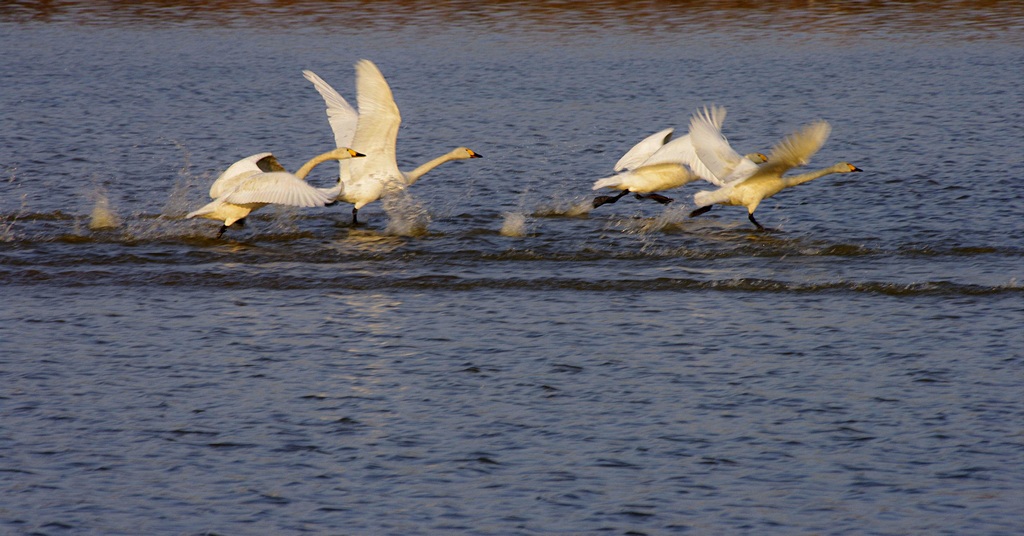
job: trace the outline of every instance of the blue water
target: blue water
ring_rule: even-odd
[[[572,5],[307,2],[211,7],[184,2],[22,4],[0,7],[0,417],[0,534],[1018,534],[1024,524],[1024,290],[1024,198],[1019,185],[1024,157],[1024,13],[1016,3],[904,4],[703,8],[653,2]],[[353,98],[353,62],[371,58],[387,76],[404,116],[397,154],[403,170],[462,144],[485,156],[433,170],[398,202],[361,209],[364,226],[351,227],[347,206],[302,211],[266,208],[216,240],[217,223],[182,218],[203,203],[211,180],[237,158],[271,149],[289,170],[333,145],[320,98],[300,74],[308,67]],[[833,134],[809,167],[850,160],[865,173],[825,177],[765,200],[756,215],[773,232],[756,232],[740,206],[689,219],[695,183],[671,192],[668,207],[629,198],[590,211],[591,187],[634,142],[669,125],[684,132],[691,112],[710,102],[728,107],[725,133],[737,148],[762,151],[810,120],[830,120]],[[309,180],[326,187],[336,167],[325,164]],[[96,229],[97,214],[115,225]]]

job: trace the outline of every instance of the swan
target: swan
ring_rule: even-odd
[[[460,147],[431,160],[410,171],[404,172],[398,168],[396,157],[396,145],[401,116],[388,83],[376,65],[369,60],[363,59],[355,64],[358,112],[332,87],[312,71],[304,69],[303,76],[311,82],[325,101],[328,119],[338,146],[347,146],[370,155],[364,159],[352,162],[341,161],[340,180],[346,185],[337,200],[353,204],[352,217],[353,226],[358,224],[357,215],[359,209],[386,194],[399,191],[415,183],[425,174],[443,163],[461,159],[481,158],[481,155],[466,147]]]
[[[221,237],[228,227],[237,222],[244,222],[244,218],[251,212],[269,204],[279,204],[303,207],[324,206],[331,203],[343,191],[344,185],[340,181],[332,188],[317,188],[306,183],[304,179],[314,167],[328,160],[344,160],[365,156],[349,148],[341,147],[319,155],[308,161],[294,174],[286,172],[271,153],[259,153],[235,162],[216,179],[210,189],[210,195],[214,200],[201,208],[187,214],[186,219],[201,217],[224,222],[216,237]]]
[[[754,217],[754,212],[761,201],[776,194],[785,189],[834,173],[862,172],[862,170],[847,162],[840,162],[829,167],[806,173],[787,177],[782,176],[791,168],[803,165],[820,149],[830,134],[831,126],[827,121],[817,121],[788,136],[773,147],[766,162],[752,170],[740,169],[727,170],[721,169],[723,184],[718,190],[697,192],[693,197],[698,208],[689,215],[694,217],[707,212],[716,204],[747,207],[749,219],[760,231],[765,229]],[[731,150],[726,141],[723,148],[720,131],[703,116],[695,116],[690,131],[698,155],[713,168],[720,163],[714,154],[729,155]]]
[[[621,173],[595,181],[592,190],[607,188],[621,190],[617,196],[597,196],[593,202],[593,208],[615,202],[628,193],[635,193],[638,199],[649,198],[665,205],[674,200],[654,192],[676,188],[700,179],[718,184],[718,176],[697,155],[690,134],[672,141],[674,129],[668,128],[649,136],[630,149],[615,165],[614,170]],[[742,158],[738,153],[733,161],[721,164],[733,167],[755,167],[768,159],[761,153],[751,153]],[[724,108],[717,108],[706,113],[706,119],[720,129],[726,115]]]

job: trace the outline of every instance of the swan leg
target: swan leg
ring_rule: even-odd
[[[695,217],[705,213],[712,209],[714,205],[708,205],[706,206],[700,207],[692,211],[689,215],[690,218]]]
[[[759,230],[764,231],[765,229],[754,217],[753,212],[749,212],[748,214],[748,218],[758,229]]]
[[[215,238],[219,240],[226,231],[228,227],[226,225],[222,225],[219,230]]]
[[[674,201],[674,199],[654,193],[645,195],[639,194],[634,195],[636,198],[641,200],[644,199],[650,199],[655,201],[663,205],[668,204]]]
[[[622,190],[618,195],[614,196],[600,196],[596,197],[593,201],[593,208],[596,208],[604,204],[609,203],[614,203],[629,193],[629,190]]]
[[[354,207],[353,206],[352,213],[352,224],[353,226],[358,225],[357,216],[358,209]]]

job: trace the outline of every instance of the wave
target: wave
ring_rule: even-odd
[[[175,213],[117,215],[100,195],[90,215],[19,212],[0,219],[0,286],[39,285],[70,287],[91,285],[126,286],[154,285],[211,288],[317,289],[325,287],[359,290],[380,288],[455,291],[478,289],[506,289],[531,291],[650,292],[726,291],[808,293],[851,292],[899,296],[948,295],[966,296],[1022,292],[1016,279],[1024,249],[1012,241],[1001,243],[969,237],[932,236],[913,242],[888,242],[869,236],[834,240],[806,234],[762,233],[717,222],[683,225],[672,212],[653,218],[598,220],[574,217],[539,222],[536,211],[454,215],[436,222],[413,197],[388,207],[387,228],[352,227],[327,213],[290,210],[270,211],[244,229],[232,230],[219,241],[210,222],[183,219]],[[395,230],[392,222],[402,219],[403,228]],[[105,218],[109,225],[96,225]]]
[[[322,271],[304,271],[293,264],[266,267],[252,266],[226,267],[220,264],[200,264],[189,270],[164,270],[140,259],[136,270],[128,271],[98,267],[83,269],[0,268],[0,276],[6,285],[29,286],[87,287],[102,286],[125,287],[160,286],[199,289],[203,288],[236,289],[365,291],[370,290],[458,291],[492,290],[540,292],[560,291],[648,293],[653,292],[686,292],[703,291],[800,294],[861,293],[891,296],[959,296],[1024,295],[1024,285],[1012,278],[1004,284],[990,286],[946,281],[901,282],[864,280],[798,281],[761,278],[680,278],[664,277],[625,279],[598,279],[571,277],[508,278],[500,277],[467,277],[450,274],[403,276],[395,274],[378,275],[366,270],[347,270],[326,274]]]

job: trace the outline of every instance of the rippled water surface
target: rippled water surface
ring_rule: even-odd
[[[101,2],[10,3],[0,7],[0,457],[0,534],[1018,534],[1024,524],[1024,197],[1021,186],[1024,157],[1024,6],[1017,2],[771,4],[639,2],[443,4],[424,2]],[[438,167],[401,197],[360,210],[365,226],[350,226],[348,207],[261,211],[217,241],[217,223],[182,218],[203,203],[211,180],[236,159],[271,149],[290,170],[334,144],[320,98],[300,73],[310,68],[353,98],[353,62],[372,58],[389,79],[404,118],[397,151],[404,170],[462,144],[485,157]],[[761,151],[810,120],[827,119],[834,131],[810,167],[850,160],[865,173],[825,177],[765,200],[756,215],[772,232],[756,233],[740,206],[689,219],[698,183],[666,193],[677,200],[668,207],[629,198],[590,211],[591,187],[640,138],[671,125],[684,133],[691,112],[711,102],[729,108],[725,132],[734,146]],[[327,186],[337,166],[324,165],[309,180]]]

